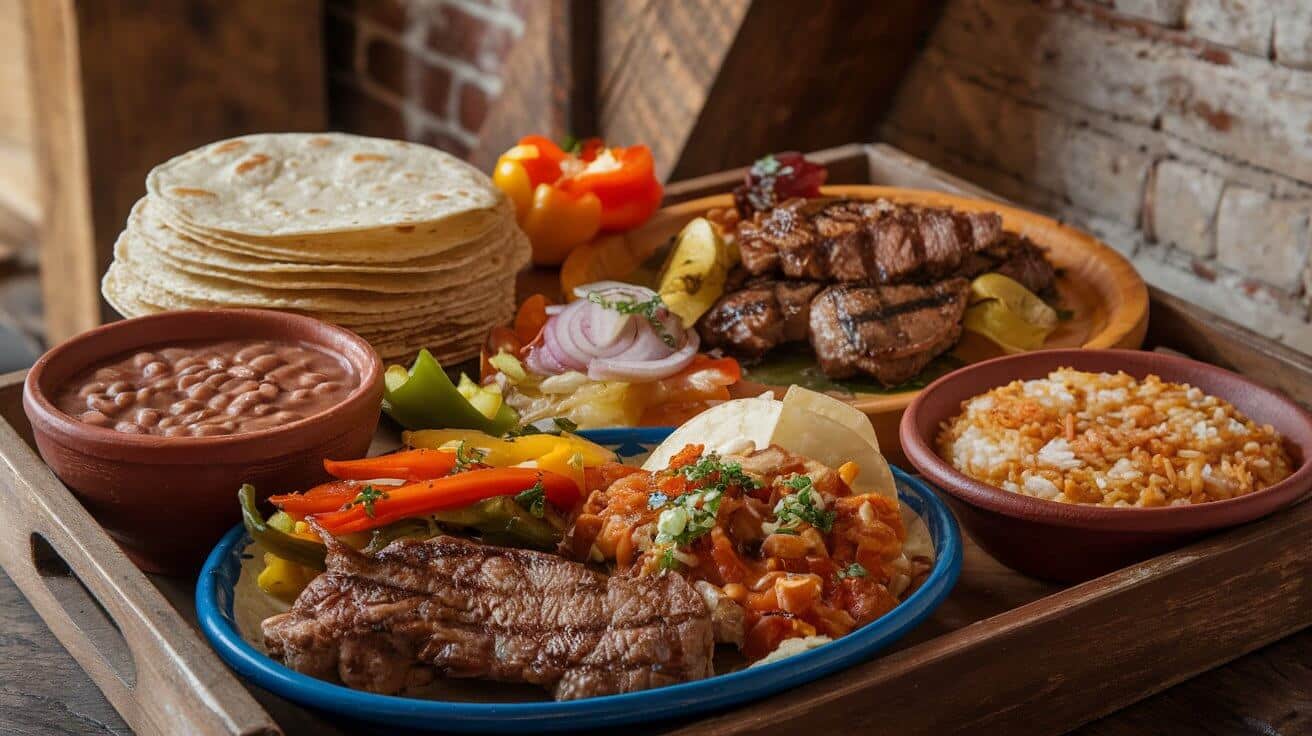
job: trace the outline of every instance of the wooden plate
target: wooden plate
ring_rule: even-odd
[[[1050,218],[996,202],[931,191],[867,185],[824,186],[823,195],[864,199],[884,198],[900,203],[937,207],[948,207],[967,212],[997,212],[1002,216],[1004,229],[1022,234],[1047,249],[1050,261],[1060,270],[1056,287],[1063,307],[1074,312],[1045,343],[1045,348],[1139,348],[1147,331],[1148,293],[1144,281],[1126,258],[1091,235]],[[732,195],[721,194],[688,201],[662,209],[646,225],[624,234],[606,237],[576,249],[561,267],[561,284],[565,295],[578,285],[606,279],[651,281],[655,274],[642,266],[658,261],[677,233],[689,221],[711,209],[732,207]],[[855,393],[842,396],[871,417],[884,448],[897,448],[897,425],[902,412],[919,391],[915,390],[892,393]],[[968,333],[951,353],[968,364],[1001,355],[1001,350],[984,339]],[[753,395],[766,387],[748,382],[739,389],[746,395]],[[900,460],[899,452],[891,454],[891,459]]]

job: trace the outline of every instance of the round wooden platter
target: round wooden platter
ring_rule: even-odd
[[[865,199],[885,198],[895,202],[933,207],[948,207],[967,212],[996,212],[1002,216],[1004,228],[1028,237],[1045,249],[1059,273],[1057,289],[1061,306],[1074,312],[1045,343],[1045,348],[1139,348],[1145,338],[1148,316],[1148,288],[1131,263],[1114,249],[1087,233],[1039,214],[996,202],[939,192],[868,185],[841,185],[821,188],[825,196]],[[605,237],[574,250],[561,268],[562,291],[568,295],[575,286],[601,280],[625,280],[634,276],[642,265],[656,259],[688,221],[714,208],[733,207],[731,194],[721,194],[684,202],[663,209],[643,226],[623,234]],[[897,421],[918,390],[893,393],[855,393],[843,397],[871,417],[884,447],[897,447]],[[968,332],[950,354],[968,363],[1002,355],[1000,348]],[[747,396],[770,387],[747,383],[738,390]]]

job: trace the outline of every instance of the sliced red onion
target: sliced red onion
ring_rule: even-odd
[[[542,333],[542,343],[531,347],[527,360],[530,369],[539,374],[557,375],[571,370],[584,371],[595,380],[618,380],[641,382],[663,379],[686,368],[696,354],[700,342],[694,331],[684,329],[678,317],[665,309],[659,310],[652,321],[635,314],[626,314],[591,300],[592,295],[598,295],[601,302],[647,302],[656,296],[655,292],[640,286],[611,281],[579,286],[575,291],[579,299],[567,305],[550,307],[548,323]],[[672,337],[673,346],[665,342]]]
[[[588,371],[589,378],[600,381],[610,380],[632,382],[651,382],[671,376],[685,369],[695,358],[700,341],[695,331],[689,331],[687,339],[683,347],[662,359],[656,360],[636,360],[596,359],[590,363]]]

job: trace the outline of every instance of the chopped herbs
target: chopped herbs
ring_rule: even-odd
[[[383,500],[388,498],[388,493],[379,490],[372,485],[365,485],[348,505],[348,507],[359,505],[363,507],[367,516],[371,518],[375,518],[375,502],[379,500]]]
[[[648,508],[653,510],[661,508],[666,505],[669,499],[667,495],[658,491],[650,494],[648,498]]]
[[[641,302],[617,300],[617,301],[608,300],[599,292],[590,292],[588,296],[589,301],[605,308],[614,310],[622,314],[639,315],[647,320],[655,332],[667,346],[673,348],[677,346],[676,338],[668,332],[660,319],[660,312],[666,308],[659,294],[653,295],[650,299]]]
[[[681,467],[673,472],[684,477],[689,483],[698,484],[715,474],[716,479],[713,489],[724,492],[728,487],[736,485],[746,490],[753,490],[760,487],[760,483],[745,473],[738,462],[723,462],[718,454],[710,453],[703,456],[695,463]]]
[[[514,499],[518,504],[524,508],[533,516],[539,518],[543,518],[545,513],[545,490],[542,481],[538,480],[534,485],[516,495]]]
[[[662,553],[659,558],[658,565],[659,569],[666,570],[678,570],[680,563],[676,556],[674,547],[667,547]]]
[[[837,571],[836,576],[839,579],[862,577],[868,576],[868,572],[866,568],[859,563],[853,562],[845,568]]]
[[[685,493],[675,498],[667,509],[663,510],[657,520],[658,533],[655,540],[659,544],[673,543],[677,545],[685,545],[710,532],[715,525],[718,512],[723,496],[723,491],[718,489]]]
[[[474,469],[474,467],[482,463],[487,454],[486,450],[469,446],[465,441],[461,441],[456,450],[456,464],[450,474],[455,474]]]
[[[811,478],[805,475],[795,475],[779,482],[795,492],[781,497],[774,509],[775,514],[781,529],[788,528],[795,528],[804,522],[809,524],[822,532],[829,532],[832,528],[836,513],[825,508],[825,502],[819,491],[814,488]]]

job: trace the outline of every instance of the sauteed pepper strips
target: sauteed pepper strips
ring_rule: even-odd
[[[391,366],[385,376],[384,411],[404,427],[411,430],[444,427],[455,427],[475,429],[499,435],[516,425],[517,417],[513,409],[498,400],[494,412],[489,416],[480,411],[461,393],[429,351],[425,349],[420,351],[414,363],[408,371],[400,366]]]
[[[633,228],[647,220],[659,205],[664,191],[655,176],[653,158],[648,147],[608,148],[598,139],[589,139],[568,153],[543,136],[527,136],[500,157],[494,170],[493,181],[515,205],[518,223],[533,245],[534,262],[540,265],[558,265],[573,248],[594,238],[600,230],[618,231]]]
[[[324,460],[324,468],[333,477],[344,480],[397,479],[407,481],[417,481],[439,478],[450,474],[457,464],[456,452],[437,449],[414,449],[368,458],[345,461]]]
[[[264,549],[278,557],[300,565],[321,571],[325,569],[325,549],[322,543],[297,537],[274,528],[269,525],[256,506],[254,487],[246,483],[239,491],[238,496],[242,512],[243,524],[252,540],[260,544]]]
[[[560,474],[534,468],[512,468],[479,469],[443,478],[379,490],[379,494],[368,503],[356,504],[345,510],[314,515],[314,519],[326,530],[336,535],[375,529],[403,519],[464,507],[489,498],[535,492],[540,488],[544,499],[560,509],[571,509],[580,498],[580,489],[574,481]]]

